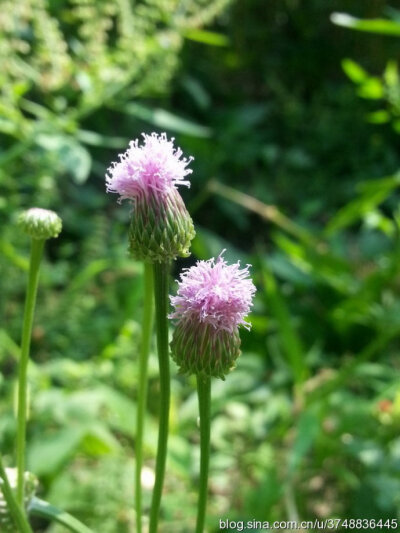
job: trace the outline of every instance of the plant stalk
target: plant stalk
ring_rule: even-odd
[[[167,318],[168,308],[168,284],[169,264],[157,262],[154,265],[155,312],[160,381],[160,400],[158,444],[156,460],[155,477],[155,482],[153,490],[150,513],[150,520],[149,533],[157,533],[159,515],[166,464],[169,423],[170,389],[169,351],[168,340],[168,322]]]
[[[18,392],[17,433],[17,441],[16,445],[17,453],[17,502],[23,510],[24,503],[24,483],[25,461],[26,437],[27,401],[27,375],[32,329],[36,299],[40,266],[41,259],[43,254],[44,240],[32,239],[28,280],[24,312],[20,358],[19,365]]]
[[[203,533],[205,524],[207,502],[210,447],[211,406],[211,380],[210,376],[197,375],[197,385],[200,420],[200,475],[198,495],[197,521],[196,524],[196,533]]]
[[[143,460],[143,434],[146,406],[148,383],[148,360],[151,342],[151,338],[153,323],[153,269],[150,263],[144,262],[144,304],[142,328],[142,339],[139,360],[138,397],[136,428],[135,452],[136,458],[135,485],[136,515],[136,529],[137,533],[141,533],[142,529],[142,496],[141,475]]]

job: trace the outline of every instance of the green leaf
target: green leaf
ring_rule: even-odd
[[[394,235],[395,231],[395,225],[392,219],[387,217],[383,215],[381,211],[377,210],[372,210],[366,214],[364,218],[364,222],[366,227],[372,229],[378,229],[383,233],[389,236]],[[379,239],[378,243],[382,243],[382,239]]]
[[[395,132],[400,134],[400,120],[398,119],[394,121],[393,120],[392,126]]]
[[[178,116],[166,110],[160,108],[152,109],[133,102],[125,105],[120,111],[137,117],[159,128],[173,131],[195,137],[199,137],[203,138],[210,137],[212,132],[210,128],[203,126],[184,118]]]
[[[359,64],[354,61],[350,59],[343,59],[341,64],[343,69],[345,73],[349,78],[352,81],[357,84],[363,83],[369,78],[368,74]]]
[[[0,132],[9,135],[13,135],[17,134],[18,128],[18,127],[15,123],[11,121],[6,119],[0,118]]]
[[[271,466],[263,470],[263,478],[260,484],[244,493],[245,503],[244,509],[246,509],[247,516],[256,516],[258,520],[262,520],[269,521],[271,517],[273,507],[282,497],[283,490],[284,488],[281,480],[280,480],[275,467]]]
[[[97,456],[120,450],[120,445],[118,441],[103,423],[90,420],[86,424],[82,422],[75,427],[68,426],[67,428],[56,431],[50,435],[42,435],[34,440],[30,447],[28,455],[28,460],[31,470],[40,475],[53,475],[61,469],[64,464],[68,462],[77,451],[81,450],[93,456]]]
[[[92,161],[89,152],[80,144],[71,137],[47,133],[45,134],[39,134],[36,139],[36,143],[43,148],[48,151],[56,152],[61,168],[65,171],[70,173],[78,184],[84,183],[88,178],[91,168]]]
[[[393,61],[388,61],[384,72],[383,77],[386,83],[389,87],[392,87],[397,88],[399,84],[399,77],[398,66],[396,62],[396,61],[391,60]]]
[[[361,195],[357,198],[343,207],[338,212],[329,223],[326,228],[326,234],[330,235],[342,228],[346,227],[363,218],[369,212],[373,210],[385,200],[391,193],[395,189],[400,186],[400,173],[396,175],[378,180],[373,180],[362,185],[361,190]]]
[[[79,290],[83,287],[100,273],[104,271],[114,265],[115,267],[115,259],[98,259],[93,261],[92,261],[84,268],[78,271],[77,275],[70,281],[67,290],[71,292]]]
[[[24,257],[20,256],[15,248],[12,243],[5,240],[0,240],[0,251],[3,255],[3,257],[8,259],[15,266],[20,269],[24,271],[28,271],[29,265],[29,261]]]
[[[71,457],[79,447],[81,442],[87,431],[87,429],[83,424],[76,427],[69,426],[66,428],[55,432],[51,435],[42,435],[34,440],[30,445],[28,453],[28,462],[30,470],[34,471],[38,475],[51,475],[58,471]]]
[[[65,145],[61,151],[61,157],[64,162],[66,167],[70,172],[78,184],[84,183],[89,176],[91,168],[91,157],[89,153],[82,145],[73,142]]]
[[[95,533],[73,516],[44,501],[37,498],[33,498],[30,503],[29,508],[29,512],[33,515],[45,518],[46,519],[57,522],[66,527],[71,531],[75,533]]]
[[[320,245],[320,249],[300,243],[288,238],[282,234],[278,234],[273,238],[276,243],[285,253],[290,259],[294,265],[307,275],[314,281],[322,282],[332,287],[337,291],[343,294],[351,293],[357,285],[356,281],[351,274],[348,264],[345,260],[329,251],[329,247],[325,244]]]
[[[391,36],[400,36],[400,23],[393,20],[381,19],[360,19],[345,13],[333,13],[330,18],[333,23],[339,26],[359,31],[379,34]]]
[[[289,310],[276,282],[275,278],[264,261],[263,270],[263,279],[266,296],[268,302],[272,313],[277,321],[279,329],[279,336],[283,351],[285,352],[289,363],[291,367],[294,379],[297,383],[301,383],[308,377],[308,369],[305,363],[304,356],[304,352],[300,338],[293,324]]]
[[[14,359],[18,360],[20,356],[20,348],[16,342],[12,339],[5,329],[0,329],[0,362],[5,361],[4,354],[11,354]]]
[[[209,94],[199,80],[195,78],[189,76],[185,76],[181,81],[181,83],[184,88],[193,99],[197,106],[201,109],[208,109],[211,103],[211,98]]]
[[[384,88],[380,78],[370,77],[365,83],[361,85],[357,91],[357,94],[361,97],[367,99],[371,99],[375,100],[383,98],[384,94]]]
[[[92,456],[98,456],[117,451],[121,449],[121,446],[119,442],[113,435],[105,425],[99,422],[93,422],[87,429],[87,433],[82,440],[80,448],[81,447],[83,451]]]
[[[228,36],[218,33],[204,30],[196,29],[191,29],[184,32],[184,36],[185,38],[211,46],[215,46],[224,47],[229,46],[230,42]]]
[[[297,428],[297,434],[289,459],[289,472],[293,475],[300,465],[302,460],[310,449],[315,439],[318,434],[320,425],[318,416],[314,413],[310,411],[305,411],[301,416]]]
[[[307,272],[300,268],[291,261],[291,257],[288,258],[287,253],[283,254],[278,251],[269,255],[268,262],[271,271],[279,277],[279,279],[284,280],[296,285],[300,285],[308,287],[313,285],[313,281]]]
[[[367,121],[374,124],[383,124],[389,122],[391,117],[390,116],[389,112],[385,110],[377,110],[379,111],[372,112],[367,115]]]
[[[97,389],[101,395],[105,410],[104,415],[106,418],[107,422],[111,427],[124,434],[132,437],[136,436],[135,435],[136,405],[130,398],[111,388],[112,387],[102,386]]]
[[[129,143],[129,139],[124,137],[109,136],[100,134],[96,132],[81,129],[77,131],[76,136],[80,141],[86,144],[93,146],[98,146],[110,148],[114,148],[118,149],[127,147]]]

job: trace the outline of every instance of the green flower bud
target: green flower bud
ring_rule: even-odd
[[[61,231],[62,227],[62,220],[54,211],[38,208],[31,208],[21,214],[18,220],[19,225],[31,238],[39,240],[44,240],[57,237]]]
[[[1,533],[15,533],[15,526],[6,504],[1,487],[2,483],[0,480],[0,529]],[[24,472],[25,490],[24,506],[27,512],[30,504],[30,503],[36,492],[38,484],[37,478],[31,472]],[[6,468],[6,474],[9,481],[10,485],[14,492],[16,492],[17,484],[17,468]]]
[[[140,260],[148,260],[152,262],[167,262],[174,259],[178,256],[185,257],[190,255],[189,248],[195,232],[192,220],[178,191],[174,187],[164,194],[150,191],[147,196],[136,199],[131,221],[129,234],[130,242],[130,251],[134,257]]]
[[[195,323],[191,320],[183,320],[178,323],[173,335],[173,338],[170,345],[172,357],[179,367],[180,373],[185,374],[194,374],[201,376],[215,377],[225,380],[225,375],[235,368],[237,359],[240,354],[240,339],[239,332],[237,328],[232,332],[221,329],[216,329],[213,325],[206,323]]]

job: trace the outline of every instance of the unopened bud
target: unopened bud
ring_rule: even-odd
[[[18,221],[20,226],[31,238],[39,240],[44,240],[57,237],[60,233],[62,228],[62,220],[56,213],[50,210],[39,208],[31,208],[21,214]]]
[[[130,251],[135,258],[142,260],[148,260],[152,262],[167,262],[178,257],[186,257],[190,255],[189,251],[191,242],[195,235],[195,231],[192,220],[178,191],[174,188],[170,188],[168,192],[162,194],[150,192],[146,198],[137,199],[132,216],[129,234],[130,246]]]

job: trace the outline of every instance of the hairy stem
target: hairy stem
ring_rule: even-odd
[[[135,452],[136,458],[135,485],[136,513],[136,529],[137,533],[141,533],[142,529],[142,497],[141,474],[143,459],[143,432],[146,406],[148,382],[148,360],[150,348],[153,323],[153,276],[152,265],[146,262],[144,265],[144,306],[142,328],[142,339],[139,363],[138,392],[138,398],[136,428]]]
[[[152,498],[150,514],[150,522],[149,533],[157,533],[158,522],[167,456],[167,447],[169,423],[170,389],[169,351],[168,342],[168,323],[167,319],[168,305],[168,279],[169,267],[168,263],[161,263],[155,262],[154,267],[155,309],[158,357],[159,361],[160,383],[160,399],[158,443],[155,473],[155,481]]]
[[[36,299],[40,266],[45,240],[32,239],[29,271],[24,313],[22,334],[21,349],[19,365],[18,392],[17,435],[17,500],[21,508],[23,508],[24,498],[24,483],[25,461],[26,435],[27,403],[27,374],[32,328]]]
[[[200,476],[198,494],[198,505],[197,512],[196,533],[203,533],[204,529],[206,514],[208,486],[209,459],[210,455],[210,437],[211,415],[211,378],[208,376],[203,376],[197,375],[197,386],[199,406],[200,422]]]

